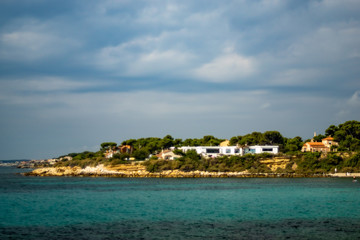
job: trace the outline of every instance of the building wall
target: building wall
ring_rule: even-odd
[[[278,146],[252,146],[245,148],[234,146],[228,146],[224,147],[220,146],[198,146],[194,147],[181,147],[182,152],[186,152],[190,150],[194,150],[200,155],[211,157],[216,157],[226,155],[230,156],[232,155],[236,155],[243,156],[244,154],[251,153],[256,154],[265,153],[278,154]]]
[[[244,153],[251,153],[258,154],[265,153],[278,154],[279,152],[279,147],[277,146],[261,146],[257,145],[255,146],[251,146],[244,149]]]

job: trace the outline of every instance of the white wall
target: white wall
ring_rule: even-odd
[[[181,150],[185,152],[189,150],[196,150],[197,154],[199,154],[205,156],[209,156],[216,157],[222,155],[239,155],[241,156],[247,153],[251,153],[258,154],[265,153],[278,154],[279,152],[279,147],[277,146],[261,146],[257,145],[255,146],[251,146],[247,148],[241,148],[234,146],[221,147],[217,146],[207,146],[185,147],[181,147]],[[210,153],[209,150],[211,149],[218,150],[218,153]],[[235,150],[238,150],[238,153],[235,153]]]

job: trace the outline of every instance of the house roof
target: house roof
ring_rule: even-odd
[[[218,145],[221,146],[229,146],[230,145],[230,141],[228,140],[226,140],[222,142]]]
[[[332,137],[327,137],[321,140],[327,140],[331,141],[335,139]]]
[[[327,147],[321,142],[307,142],[303,145],[308,145],[312,147],[319,147],[317,148],[323,147]]]
[[[173,152],[170,150],[163,150],[159,153],[155,155],[159,157],[160,157],[164,154],[168,154]]]

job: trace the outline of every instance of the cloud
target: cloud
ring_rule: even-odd
[[[225,54],[218,57],[208,63],[206,63],[201,66],[194,71],[195,76],[199,79],[205,81],[221,83],[241,80],[254,74],[256,70],[255,62],[252,58],[248,58],[234,53],[228,53],[230,54]]]
[[[213,134],[220,137],[265,130],[278,130],[287,136],[310,134],[317,128],[351,119],[359,119],[360,29],[360,2],[356,0],[289,1],[273,0],[229,0],[222,2],[211,0],[185,1],[173,0],[168,1],[92,0],[78,0],[59,4],[42,1],[32,1],[26,4],[15,1],[0,2],[0,100],[2,141],[9,144],[2,146],[1,153],[13,154],[22,139],[24,147],[29,142],[35,142],[29,151],[38,153],[51,148],[49,141],[59,149],[66,144],[93,146],[102,141],[171,134],[177,137],[195,137],[207,134]],[[38,141],[33,141],[34,136],[38,137]]]
[[[351,106],[356,107],[360,107],[360,91],[356,91],[348,101],[348,104]]]
[[[318,84],[324,81],[324,76],[328,75],[326,70],[315,68],[306,68],[304,69],[287,69],[275,74],[269,81],[270,86],[271,85],[280,86],[308,86],[311,84]]]
[[[53,28],[56,29],[56,26],[38,21],[33,19],[27,19],[23,20],[19,20],[12,24],[9,24],[8,29],[12,29],[4,32],[0,35],[0,59],[20,62],[27,61],[34,61],[57,56],[62,55],[72,49],[79,47],[80,45],[78,41],[67,36],[62,36],[54,32]]]
[[[87,90],[92,89],[100,85],[98,82],[84,81],[76,80],[72,80],[60,77],[54,76],[41,76],[39,77],[1,80],[0,82],[1,86],[0,91],[0,103],[5,104],[11,104],[27,106],[35,104],[41,105],[50,103],[53,95],[59,94],[59,92],[66,92],[80,90]],[[105,83],[101,85],[109,85]]]
[[[341,101],[337,104],[341,107],[337,107],[340,109],[337,112],[337,117],[344,120],[344,121],[352,119],[358,119],[360,118],[360,114],[359,110],[360,106],[360,90],[356,90],[349,98],[345,99],[345,101]]]
[[[289,47],[289,54],[293,57],[293,61],[302,62],[309,64],[315,64],[319,65],[328,64],[332,64],[341,61],[360,57],[360,47],[358,43],[360,40],[360,34],[359,23],[342,23],[328,27],[321,27],[299,39]]]
[[[179,18],[182,18],[184,13],[182,8],[178,3],[172,2],[165,2],[167,3],[156,4],[148,6],[145,7],[138,12],[138,16],[137,17],[136,22],[140,24],[151,25],[155,25],[153,24],[160,25],[165,25],[169,26],[173,25],[178,26],[180,22],[179,23]]]
[[[312,4],[314,7],[323,9],[323,11],[335,10],[339,12],[340,11],[354,12],[358,12],[359,8],[360,10],[360,5],[358,1],[356,0],[345,0],[341,2],[334,0],[323,0],[321,1],[313,1]]]
[[[8,114],[1,121],[13,121],[6,124],[8,129],[3,129],[4,136],[10,136],[14,129],[26,138],[35,133],[43,138],[36,143],[47,141],[55,136],[59,141],[56,151],[60,155],[74,150],[68,150],[81,145],[93,146],[109,140],[119,142],[131,138],[150,137],[160,137],[170,134],[178,138],[199,137],[210,134],[227,138],[256,131],[278,130],[288,137],[301,136],[306,135],[306,131],[313,132],[313,128],[318,129],[355,116],[350,112],[342,116],[336,114],[344,108],[344,104],[331,97],[317,96],[301,93],[274,93],[270,91],[234,91],[230,93],[225,91],[197,93],[183,93],[167,91],[148,90],[128,92],[72,92],[66,91],[19,94],[15,91],[8,95],[8,101],[0,100],[0,109],[10,107]],[[16,121],[8,119],[9,113]],[[353,99],[359,98],[357,93]],[[51,157],[55,152],[49,153]]]
[[[153,37],[149,36],[136,39],[114,46],[108,46],[103,48],[96,53],[94,64],[99,68],[113,73],[120,76],[147,76],[151,75],[164,74],[168,76],[176,76],[185,74],[186,69],[195,57],[192,53],[176,48],[167,47],[166,43],[171,33],[162,33],[159,37]],[[180,33],[174,32],[175,35]]]

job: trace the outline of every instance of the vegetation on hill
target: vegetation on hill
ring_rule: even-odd
[[[335,141],[339,142],[339,146],[338,150],[341,151],[360,151],[360,122],[358,121],[348,121],[338,126],[331,125],[328,129],[325,130],[325,134],[329,136],[333,136]]]
[[[183,157],[173,161],[159,160],[154,155],[165,149],[172,147],[191,146],[217,146],[225,139],[220,139],[210,135],[205,136],[199,139],[174,139],[172,136],[168,135],[163,138],[151,138],[130,139],[122,142],[120,146],[125,145],[133,146],[131,153],[120,153],[114,154],[112,158],[108,159],[104,157],[104,153],[110,149],[115,149],[118,143],[112,142],[103,142],[98,152],[91,152],[87,151],[80,153],[71,153],[67,155],[73,158],[71,161],[63,160],[55,166],[78,166],[82,167],[91,166],[95,166],[99,164],[109,165],[113,165],[130,163],[129,159],[134,159],[139,161],[149,159],[143,163],[148,170],[152,172],[177,169],[185,171],[201,170],[204,171],[220,171],[225,172],[232,171],[267,172],[271,171],[266,165],[261,163],[261,160],[265,158],[272,158],[273,156],[268,154],[237,156],[224,156],[209,159],[197,155],[195,151],[189,151],[185,154],[180,151],[176,152]],[[315,153],[304,153],[300,152],[304,142],[301,137],[288,138],[284,137],[277,131],[255,132],[241,136],[235,136],[230,139],[230,145],[250,146],[251,145],[278,145],[280,148],[280,155],[288,158],[289,162],[285,169],[278,169],[277,172],[296,173],[317,173],[334,172],[335,168],[339,172],[360,172],[360,122],[356,121],[348,121],[337,126],[332,125],[327,128],[324,135],[319,135],[313,139],[319,141],[327,136],[333,136],[335,141],[339,142],[337,152],[325,154]]]
[[[250,172],[272,172],[265,164],[261,164],[259,160],[264,159],[271,158],[274,156],[270,154],[260,154],[256,155],[252,154],[248,154],[244,156],[223,156],[216,158],[205,158],[198,155],[195,150],[188,150],[181,158],[174,160],[150,159],[149,161],[143,162],[147,170],[151,172],[157,172],[167,170],[172,170],[193,171],[197,170],[202,171],[219,172],[239,172],[247,170],[250,170]]]

